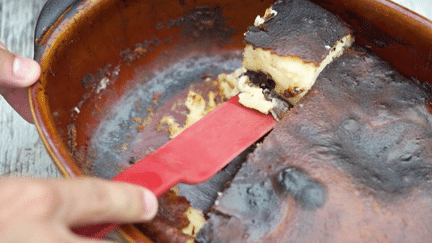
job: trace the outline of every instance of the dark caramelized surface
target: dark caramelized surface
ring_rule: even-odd
[[[430,96],[428,88],[404,78],[375,56],[357,48],[350,51],[332,64],[322,73],[312,91],[302,100],[301,104],[288,113],[250,157],[214,208],[207,225],[199,234],[198,242],[428,242],[432,234],[432,194],[429,189],[432,172],[432,117],[428,110]]]
[[[269,50],[274,53],[280,56],[295,56],[299,57],[305,62],[312,62],[317,66],[327,56],[329,49],[340,39],[344,36],[350,33],[350,29],[335,15],[316,5],[308,1],[302,0],[288,0],[284,1],[279,1],[272,5],[272,9],[278,13],[275,16],[268,19],[265,23],[258,27],[256,26],[250,27],[245,37],[245,42],[254,46]]]
[[[186,228],[190,222],[185,213],[190,206],[190,204],[185,197],[177,196],[173,191],[168,191],[168,192],[159,197],[159,208],[156,217],[150,222],[137,225],[137,227],[145,232],[154,242],[163,243],[184,243],[193,239],[192,236],[186,235],[181,233],[183,228]]]

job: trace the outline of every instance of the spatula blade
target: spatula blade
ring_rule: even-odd
[[[210,178],[229,163],[233,159],[275,127],[276,122],[271,115],[266,115],[245,107],[238,103],[238,96],[235,96],[192,125],[156,151],[149,155],[118,175],[112,180],[125,182],[143,186],[151,190],[158,196],[166,191],[179,182],[194,184],[202,182]],[[74,232],[95,238],[101,238],[118,226],[105,224],[80,228]]]

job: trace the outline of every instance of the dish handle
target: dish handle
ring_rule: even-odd
[[[38,56],[38,49],[41,45],[37,44],[39,39],[40,41],[43,36],[61,17],[67,13],[75,13],[82,1],[80,0],[48,0],[43,7],[39,15],[36,26],[34,39],[35,41],[35,52],[34,59],[37,60]]]

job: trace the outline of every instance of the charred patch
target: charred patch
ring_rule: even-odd
[[[225,17],[221,14],[222,10],[220,6],[217,6],[214,8],[204,6],[202,7],[196,7],[190,14],[186,14],[182,19],[183,25],[183,29],[182,34],[186,37],[209,39],[223,40],[227,40],[235,33],[235,29],[227,25],[225,21]]]
[[[229,190],[224,193],[225,197],[221,199],[220,204],[220,208],[225,208],[219,211],[226,211],[230,213],[233,212],[241,212],[250,217],[254,218],[262,216],[264,220],[266,214],[269,214],[272,209],[274,205],[277,205],[277,199],[273,189],[272,184],[269,180],[262,181],[264,182],[250,184],[248,183],[236,185],[232,185]],[[253,215],[249,215],[253,212]],[[264,215],[257,215],[262,214]]]
[[[263,24],[262,24],[258,26],[259,30],[266,32],[270,31],[269,30],[269,27],[267,25]]]
[[[259,72],[247,70],[245,74],[247,76],[248,76],[251,82],[259,86],[264,89],[272,90],[275,88],[276,84],[275,82],[270,76],[263,72],[259,71]]]
[[[174,191],[168,191],[159,197],[158,199],[160,207],[154,219],[150,222],[135,225],[141,230],[146,233],[153,242],[191,242],[192,237],[181,232],[179,229],[182,229],[186,227],[190,224],[190,220],[188,218],[185,213],[189,209],[190,205],[186,198],[181,196],[177,196]]]
[[[135,44],[135,48],[133,50],[129,49],[124,50],[120,52],[120,56],[122,56],[124,61],[125,61],[128,66],[133,62],[144,56],[146,54],[152,51],[155,48],[165,43],[163,41],[156,38],[152,38],[154,39],[144,41],[144,42]],[[158,26],[156,26],[157,30]]]
[[[271,112],[274,118],[279,121],[295,106],[281,96],[275,91],[274,90],[270,91],[269,89],[264,89],[263,92],[265,99],[276,103],[276,105],[272,110]]]
[[[238,181],[234,180],[230,186],[218,200],[210,216],[212,223],[217,225],[208,224],[198,233],[203,237],[201,242],[214,242],[213,239],[217,239],[223,242],[240,242],[240,239],[246,238],[252,242],[260,242],[261,239],[275,230],[284,218],[284,208],[281,208],[280,198],[274,184],[270,178],[262,178],[258,179],[254,176],[250,176],[250,172],[248,168],[242,168],[236,176],[244,178],[249,175],[249,179]],[[219,238],[220,230],[226,230],[228,235],[225,235]],[[217,232],[212,231],[214,228],[218,228]]]
[[[406,121],[399,121],[391,123],[375,129],[371,129],[366,126],[360,126],[360,121],[352,118],[344,121],[339,128],[336,139],[338,142],[332,145],[336,150],[337,164],[349,173],[358,184],[367,186],[374,193],[384,199],[391,196],[404,195],[413,187],[428,186],[429,182],[432,177],[432,166],[430,163],[430,156],[427,149],[431,140],[426,137],[430,136],[430,132],[412,122]]]
[[[91,91],[95,89],[103,78],[106,78],[110,80],[115,80],[118,76],[120,71],[120,67],[119,65],[115,66],[110,65],[112,64],[108,64],[103,68],[99,68],[97,72],[95,73],[88,73],[81,81],[81,86],[86,90]]]
[[[135,157],[131,156],[128,161],[128,162],[130,165],[134,165],[136,163],[137,159]]]
[[[237,219],[228,215],[218,214],[212,214],[208,223],[200,230],[195,238],[195,242],[200,243],[224,243],[238,238],[244,233],[237,228],[240,224],[240,220]],[[223,230],[224,234],[220,234]]]
[[[281,189],[287,194],[293,196],[297,203],[298,203],[305,209],[314,209],[319,208],[325,204],[326,198],[326,190],[324,186],[320,183],[313,179],[307,174],[303,171],[298,168],[293,167],[289,167],[284,169],[279,172],[276,179]]]
[[[297,56],[306,62],[312,62],[318,66],[329,51],[322,45],[334,46],[339,39],[352,32],[340,19],[329,12],[308,1],[298,0],[286,0],[284,1],[278,1],[271,7],[277,13],[276,15],[270,14],[264,18],[265,23],[261,25],[250,27],[244,39],[247,44],[267,50],[271,50],[272,53],[281,56]]]
[[[97,81],[98,81],[95,76],[96,75],[88,74],[82,79],[81,83],[82,87],[87,90],[87,89],[91,89],[97,86]]]

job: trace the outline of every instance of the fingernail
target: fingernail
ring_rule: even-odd
[[[37,62],[33,60],[25,58],[21,56],[17,55],[14,59],[13,66],[13,75],[17,78],[25,82],[19,84],[24,87],[25,87],[30,85],[38,79],[40,72],[40,68]]]
[[[158,209],[158,202],[156,196],[150,191],[145,189],[143,192],[144,210],[143,220],[147,221],[152,219],[156,214]]]

